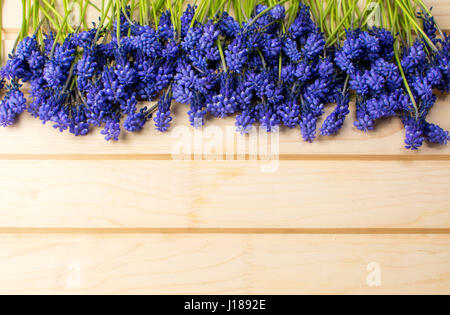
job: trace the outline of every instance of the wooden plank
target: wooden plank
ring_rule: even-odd
[[[46,155],[51,154],[66,155],[95,154],[151,155],[164,155],[164,159],[170,159],[178,147],[178,143],[190,144],[192,150],[194,136],[202,140],[204,149],[211,140],[209,132],[219,130],[215,139],[220,145],[222,153],[237,154],[238,143],[250,143],[249,137],[234,132],[234,118],[230,117],[224,120],[214,119],[209,119],[202,133],[195,132],[188,122],[186,105],[178,104],[174,108],[175,113],[174,124],[169,132],[162,134],[155,130],[151,121],[143,131],[137,134],[123,133],[121,141],[114,143],[107,143],[97,129],[86,137],[75,137],[67,132],[62,134],[58,131],[52,128],[50,124],[43,126],[40,121],[33,118],[27,114],[23,114],[16,125],[6,128],[0,128],[0,157],[14,159],[21,155]],[[320,137],[312,144],[302,141],[299,128],[292,130],[282,129],[278,137],[273,140],[279,149],[281,155],[293,155],[297,156],[312,155],[367,155],[371,156],[384,155],[391,155],[412,157],[428,155],[439,156],[450,154],[450,147],[425,144],[419,151],[413,152],[404,148],[404,129],[400,120],[396,118],[381,122],[376,130],[365,134],[353,128],[354,113],[347,120],[340,134],[334,137]],[[446,97],[437,103],[429,117],[430,121],[440,124],[442,128],[450,129],[450,97]],[[332,110],[334,106],[329,106],[327,112]],[[263,135],[264,131],[258,134]]]
[[[78,155],[87,152],[91,154],[111,154],[146,155],[159,155],[169,159],[174,147],[178,143],[180,130],[187,130],[193,136],[193,131],[190,127],[186,116],[187,106],[179,104],[175,106],[175,115],[174,126],[169,133],[161,134],[154,130],[154,126],[147,126],[145,130],[137,135],[124,134],[120,143],[106,143],[97,129],[94,134],[84,138],[76,138],[67,133],[62,135],[50,126],[42,127],[40,122],[25,114],[21,117],[18,125],[4,129],[0,128],[0,156],[4,155],[8,158],[17,158],[17,155],[55,154],[66,155]],[[411,152],[403,148],[404,132],[401,122],[396,118],[381,122],[377,130],[366,134],[359,132],[352,125],[355,115],[352,113],[340,134],[335,137],[321,137],[313,144],[302,142],[299,129],[292,130],[282,129],[280,136],[279,145],[281,155],[294,155],[298,156],[309,155],[395,155],[408,156],[431,155],[450,155],[450,147],[427,145],[418,152]],[[227,128],[234,128],[234,117],[223,120],[216,119],[208,121],[208,126],[219,127],[223,136],[223,152],[235,153],[236,138],[243,138],[239,135],[227,136]],[[431,114],[429,120],[440,124],[443,128],[450,129],[450,97],[441,97]],[[7,14],[7,12],[20,11],[20,2],[9,0],[4,2],[4,29],[13,31],[17,30],[21,22],[21,14]],[[450,16],[450,1],[428,1],[435,9],[435,13],[445,17]],[[6,53],[12,49],[15,37],[7,33],[4,49]],[[327,108],[327,114],[332,110],[331,106]],[[95,11],[89,13],[95,16]]]
[[[297,294],[307,293],[346,294],[366,293],[370,294],[403,293],[415,294],[450,293],[450,237],[434,235],[387,236],[383,235],[290,235],[144,234],[118,235],[110,234],[93,235],[61,234],[7,234],[0,237],[0,293],[81,294]]]
[[[77,160],[67,161],[44,160],[40,161],[0,161],[0,168],[0,218],[0,228],[243,228],[292,228],[296,229],[373,228],[431,228],[450,229],[449,161],[335,161],[331,160],[315,161],[280,161],[278,168],[268,173],[261,170],[269,162],[239,161],[148,161],[124,160],[116,161],[94,160]]]

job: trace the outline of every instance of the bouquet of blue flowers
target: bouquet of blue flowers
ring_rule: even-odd
[[[406,149],[416,150],[425,142],[446,145],[449,139],[449,133],[426,119],[439,94],[448,93],[450,86],[449,37],[439,29],[431,12],[421,0],[336,1],[332,0],[203,0],[186,5],[183,0],[102,0],[100,7],[87,0],[63,1],[64,12],[58,12],[53,1],[23,0],[23,25],[13,50],[0,73],[0,88],[6,90],[0,106],[0,125],[6,127],[15,123],[17,117],[25,111],[62,132],[67,130],[76,136],[85,136],[94,127],[101,127],[105,140],[119,140],[122,129],[131,132],[139,132],[152,119],[157,130],[164,132],[170,129],[172,107],[175,102],[189,105],[189,119],[193,127],[204,125],[206,116],[221,118],[235,116],[237,132],[246,133],[258,124],[270,132],[279,126],[299,129],[304,141],[312,142],[319,136],[333,136],[339,132],[350,113],[350,103],[354,100],[356,107],[355,127],[364,133],[377,128],[377,121],[396,116],[404,123]],[[87,10],[98,10],[100,17],[90,27],[86,17]],[[326,104],[335,104],[334,110],[318,125]],[[79,25],[69,22],[74,10],[79,10]],[[141,108],[139,102],[156,101],[154,106]],[[29,86],[28,101],[21,89],[25,83]]]

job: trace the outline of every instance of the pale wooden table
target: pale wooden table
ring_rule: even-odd
[[[349,119],[340,135],[332,139],[322,138],[312,145],[300,141],[299,131],[282,131],[280,138],[281,160],[277,172],[261,173],[261,162],[243,161],[176,161],[171,156],[175,133],[159,134],[150,125],[140,135],[127,135],[120,143],[106,143],[98,132],[82,139],[60,133],[23,114],[18,125],[0,131],[0,293],[174,293],[197,294],[398,293],[450,293],[450,148],[425,145],[421,151],[414,153],[403,149],[403,130],[398,118],[383,123],[378,130],[366,135],[354,130]],[[20,23],[20,9],[17,1],[7,0],[4,4],[5,46],[10,50]],[[441,98],[429,118],[450,130],[450,98]],[[434,12],[445,29],[450,29],[450,0],[426,1],[435,6]],[[187,125],[186,106],[177,105],[174,130]],[[214,123],[223,130],[234,122],[230,119]],[[226,151],[235,140],[226,138]],[[381,287],[371,281],[380,275]]]

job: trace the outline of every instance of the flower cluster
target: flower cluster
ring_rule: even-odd
[[[327,46],[325,36],[312,19],[309,7],[300,4],[291,24],[287,26],[285,6],[277,5],[270,8],[261,4],[256,6],[246,22],[239,23],[226,12],[221,11],[214,18],[201,22],[195,19],[196,7],[189,4],[175,29],[170,11],[163,13],[156,27],[131,22],[126,14],[121,13],[120,24],[116,21],[110,31],[101,27],[71,34],[60,43],[50,32],[40,46],[35,36],[28,37],[19,43],[0,73],[0,88],[6,86],[7,92],[0,106],[0,125],[7,126],[14,124],[18,116],[26,110],[44,123],[50,122],[61,132],[67,130],[77,136],[87,135],[93,127],[99,127],[106,140],[119,140],[122,129],[132,133],[142,130],[147,122],[153,120],[156,129],[162,132],[169,130],[171,122],[172,101],[187,104],[189,119],[194,128],[203,125],[207,116],[222,118],[235,115],[237,131],[248,133],[256,123],[270,132],[280,127],[299,128],[305,141],[312,142],[319,136],[332,136],[338,133],[350,112],[350,102],[353,92],[356,96],[356,128],[363,131],[373,130],[378,120],[399,115],[405,127],[407,149],[418,149],[424,141],[445,145],[450,137],[448,132],[425,119],[436,101],[435,90],[447,93],[450,89],[449,37],[438,38],[436,25],[432,17],[422,13],[423,28],[433,44],[421,39],[402,51],[396,51],[393,34],[383,28],[349,29],[341,45]],[[337,105],[321,126],[317,126],[326,106],[333,103]],[[20,89],[23,82],[29,82],[29,104]],[[156,106],[140,108],[139,103],[157,101]],[[396,53],[402,63],[396,63]]]
[[[343,45],[336,54],[335,59],[337,66],[349,76],[349,84],[351,89],[356,93],[357,111],[356,110],[357,119],[354,124],[359,130],[366,131],[374,129],[376,120],[396,115],[397,111],[405,109],[409,106],[408,97],[404,92],[402,87],[403,81],[399,70],[393,61],[394,57],[394,39],[391,33],[385,30],[377,28],[374,28],[369,31],[364,31],[358,30],[348,31],[346,39]]]
[[[435,51],[428,42],[418,40],[408,49],[404,51],[401,62],[405,74],[416,104],[415,108],[411,108],[403,113],[402,120],[404,124],[406,132],[406,138],[405,142],[408,149],[416,150],[421,147],[424,141],[435,144],[445,145],[449,139],[449,132],[434,124],[427,122],[427,116],[438,98],[434,91],[446,93],[450,90],[450,57],[449,53],[450,41],[450,37],[440,38],[436,38],[436,28],[433,18],[422,13],[421,17],[424,21],[425,30],[428,36],[437,49]]]
[[[4,126],[14,123],[16,116],[26,109],[35,117],[39,118],[44,123],[51,122],[55,128],[61,131],[67,130],[77,136],[87,135],[92,127],[103,127],[102,133],[106,140],[118,140],[122,128],[130,132],[140,131],[151,118],[155,108],[138,108],[138,101],[153,101],[161,93],[169,90],[174,77],[179,55],[179,46],[176,42],[169,12],[165,12],[157,29],[153,27],[127,24],[124,16],[121,24],[122,36],[118,38],[112,33],[94,28],[88,31],[73,34],[66,38],[62,44],[55,42],[53,34],[49,34],[45,40],[45,47],[40,48],[35,36],[26,38],[20,43],[0,73],[1,76],[14,82],[30,82],[30,103],[28,107],[17,83],[11,86],[0,108],[0,123]],[[160,130],[166,130],[171,119],[169,111],[171,96],[164,99],[167,105],[158,112]]]

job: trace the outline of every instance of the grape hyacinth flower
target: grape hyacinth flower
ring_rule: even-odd
[[[164,94],[166,95],[161,96],[161,97],[158,103],[158,110],[155,116],[154,120],[156,129],[161,132],[166,132],[170,127],[170,122],[172,121],[171,112],[170,110],[172,98],[169,94],[169,93]]]

